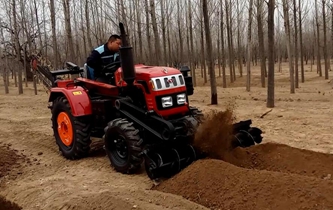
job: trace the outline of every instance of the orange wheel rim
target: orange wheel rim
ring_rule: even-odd
[[[58,133],[61,140],[64,145],[69,146],[72,144],[73,140],[73,129],[72,124],[69,117],[67,113],[63,112],[62,112],[58,115],[57,119],[58,127]]]

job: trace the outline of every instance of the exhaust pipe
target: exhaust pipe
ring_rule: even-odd
[[[120,34],[122,41],[122,45],[120,48],[120,57],[121,61],[122,75],[123,79],[127,84],[128,86],[132,86],[134,82],[136,75],[134,65],[133,51],[131,46],[129,44],[125,30],[123,23],[119,23],[120,33]]]

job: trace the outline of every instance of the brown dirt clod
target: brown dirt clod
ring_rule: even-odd
[[[0,198],[0,210],[20,210],[23,208],[19,206],[17,204],[10,201],[9,201],[3,197],[1,195]]]
[[[18,154],[18,151],[12,150],[9,145],[2,145],[4,144],[0,145],[0,178],[1,178],[8,174],[13,168],[18,167],[18,162],[20,159],[24,159],[24,157]]]
[[[20,155],[19,155],[17,150],[12,150],[10,147],[11,145],[0,144],[0,179],[7,175],[15,168],[19,168],[20,166],[21,165],[17,162],[21,159],[24,159],[24,157]],[[18,210],[23,209],[15,203],[9,201],[4,197],[0,196],[0,210]]]

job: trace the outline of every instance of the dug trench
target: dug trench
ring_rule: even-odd
[[[213,112],[207,115],[205,122],[199,128],[194,145],[209,156],[207,158],[197,161],[173,177],[152,188],[160,191],[180,195],[190,200],[212,209],[329,209],[333,209],[333,183],[330,178],[333,173],[333,155],[294,148],[286,145],[271,143],[264,143],[246,148],[233,148],[231,141],[232,124],[235,120],[232,109],[228,109],[224,112]]]

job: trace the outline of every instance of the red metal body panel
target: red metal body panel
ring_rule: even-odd
[[[71,107],[71,109],[73,116],[81,116],[88,115],[92,114],[91,102],[87,93],[86,90],[79,86],[73,86],[73,80],[60,80],[62,81],[58,81],[58,87],[51,88],[51,92],[50,96],[49,101],[53,101],[57,96],[64,95],[67,99]]]
[[[75,80],[84,82],[87,89],[95,89],[93,90],[101,94],[111,96],[116,96],[119,94],[118,87],[113,85],[108,84],[101,82],[99,82],[92,80],[84,78],[78,78]]]
[[[136,80],[134,84],[138,86],[143,86],[137,83],[136,81],[142,80],[146,81],[149,89],[150,93],[146,93],[143,87],[141,88],[144,92],[145,97],[148,110],[153,110],[159,115],[165,117],[170,116],[176,114],[184,114],[189,111],[188,102],[183,106],[168,109],[164,110],[158,110],[157,108],[156,99],[155,101],[156,96],[172,94],[176,93],[185,92],[187,87],[178,87],[170,89],[159,91],[153,91],[149,83],[150,79],[156,77],[166,76],[179,74],[181,72],[177,69],[168,67],[161,67],[147,66],[140,64],[135,66],[136,76]],[[127,85],[125,81],[122,80],[122,71],[120,67],[115,74],[115,79],[117,86],[121,87]]]
[[[76,116],[88,115],[92,113],[90,100],[88,95],[88,90],[92,90],[96,91],[100,94],[107,96],[117,96],[119,93],[119,88],[127,85],[125,81],[122,80],[122,70],[120,67],[115,73],[115,78],[116,86],[84,78],[78,78],[75,80],[85,83],[86,90],[79,86],[74,86],[73,80],[61,80],[57,82],[58,88],[52,88],[51,92],[50,101],[54,94],[64,94],[68,99],[73,111],[73,115]],[[176,114],[185,114],[188,112],[189,108],[187,103],[182,106],[177,107],[164,110],[158,110],[156,102],[156,96],[167,95],[172,95],[170,94],[185,92],[186,88],[185,86],[172,88],[172,89],[161,90],[157,91],[153,90],[149,82],[151,78],[158,77],[173,75],[179,74],[181,72],[177,69],[168,67],[161,67],[147,66],[140,64],[135,65],[136,76],[136,80],[134,81],[134,85],[140,88],[144,94],[148,110],[153,110],[159,115],[166,118],[169,116]],[[136,81],[144,81],[148,84],[149,93],[145,92],[145,87]],[[78,95],[74,95],[75,91],[80,91]]]
[[[137,80],[142,80],[149,81],[150,78],[178,74],[181,72],[177,69],[169,67],[157,66],[148,66],[140,64],[136,64],[138,65],[135,65],[136,77]],[[122,77],[121,75],[123,70],[120,68],[116,71],[115,76],[118,81],[120,81]]]

